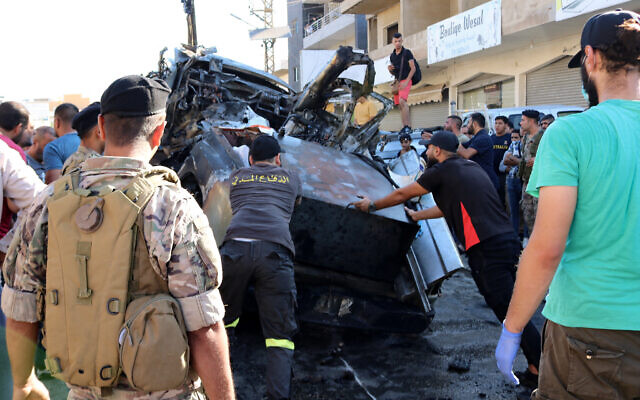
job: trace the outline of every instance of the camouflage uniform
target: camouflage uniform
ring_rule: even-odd
[[[528,182],[533,168],[526,165],[528,161],[535,157],[544,131],[541,130],[531,137],[527,136],[524,138],[523,149],[523,157],[519,167],[518,173],[523,182],[522,189],[522,197],[521,204],[524,220],[530,232],[532,231],[535,221],[538,203],[538,198],[526,193]]]
[[[100,157],[100,154],[80,144],[77,151],[70,156],[65,162],[62,169],[62,175],[66,175],[72,172],[76,171],[80,169],[80,164],[86,160],[90,158]]]
[[[191,195],[185,190],[176,185],[159,186],[143,211],[144,222],[143,231],[153,268],[168,284],[171,295],[179,301],[188,331],[194,331],[221,321],[224,315],[224,308],[218,289],[222,278],[220,257],[217,251],[209,252],[197,246],[199,235],[205,235],[210,242],[215,242],[206,217]],[[53,193],[53,185],[49,185],[36,199],[28,210],[11,245],[3,270],[6,284],[2,292],[2,309],[8,317],[18,321],[31,322],[43,321],[43,300],[46,275],[48,232],[48,215],[47,202]],[[104,187],[123,188],[139,171],[149,167],[147,163],[130,158],[110,157],[90,158],[81,166],[79,184],[81,188],[99,190]],[[197,377],[181,387],[170,391],[149,393],[137,392],[129,389],[125,378],[121,377],[111,396],[102,396],[99,388],[70,386],[69,400],[96,400],[100,399],[119,400],[197,399],[205,397],[194,391],[202,385]],[[198,232],[198,219],[206,223],[207,229]]]

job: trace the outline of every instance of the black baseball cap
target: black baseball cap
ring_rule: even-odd
[[[632,11],[619,9],[596,15],[590,18],[585,24],[582,32],[581,41],[581,50],[569,61],[568,68],[577,68],[581,66],[585,48],[588,44],[594,48],[606,48],[612,45],[619,40],[618,37],[619,28],[626,20],[633,19],[640,24],[640,15]]]
[[[165,81],[160,79],[153,79],[135,75],[130,75],[118,79],[111,84],[104,92],[101,99],[101,114],[104,115],[111,113],[121,117],[140,117],[153,115],[165,112],[166,108],[166,102],[171,90]]]
[[[262,161],[270,159],[274,157],[283,152],[280,147],[279,142],[273,137],[269,135],[261,135],[256,138],[253,142],[250,150],[250,154],[254,161]]]
[[[440,148],[447,151],[455,153],[458,149],[459,143],[458,139],[454,133],[450,131],[441,130],[434,133],[430,139],[426,140],[421,140],[420,143],[426,146],[432,145]]]
[[[100,107],[101,107],[99,102],[94,102],[82,110],[73,117],[72,123],[72,127],[78,134],[80,138],[83,138],[93,127],[97,125],[98,121],[98,116],[100,113]]]

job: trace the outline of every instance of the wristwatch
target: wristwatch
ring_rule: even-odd
[[[371,201],[369,204],[368,209],[368,213],[372,213],[373,212],[377,209],[375,205],[374,201]]]

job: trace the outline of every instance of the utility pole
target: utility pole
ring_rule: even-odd
[[[195,49],[197,46],[196,18],[195,15],[195,6],[194,4],[195,0],[181,0],[184,7],[184,11],[187,15],[188,33],[188,45],[193,47]]]
[[[251,15],[253,15],[263,21],[265,29],[269,29],[274,28],[273,21],[273,0],[253,0],[249,10]],[[264,50],[264,68],[267,73],[274,73],[275,69],[274,48],[275,38],[262,39]]]

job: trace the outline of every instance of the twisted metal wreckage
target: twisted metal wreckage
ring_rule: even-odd
[[[178,172],[184,186],[193,193],[207,215],[219,244],[231,219],[228,178],[232,171],[247,165],[246,146],[258,134],[274,134],[285,152],[282,156],[283,165],[299,174],[303,184],[303,200],[292,216],[291,229],[296,249],[295,274],[298,290],[299,320],[334,326],[396,332],[422,332],[434,316],[432,305],[444,280],[463,266],[445,222],[441,219],[416,224],[408,219],[401,205],[368,214],[346,207],[359,193],[377,199],[391,192],[396,185],[381,162],[376,161],[369,152],[378,142],[378,126],[392,106],[390,100],[372,91],[375,73],[373,62],[367,55],[351,51],[351,47],[341,47],[323,71],[298,94],[278,78],[217,55],[213,51],[188,45],[177,50],[173,66],[169,69],[162,56],[158,71],[149,75],[164,78],[173,89],[167,105],[167,126],[161,149],[152,162],[170,167]],[[361,95],[368,95],[383,106],[372,120],[360,128],[350,123],[356,102]],[[351,65],[366,65],[364,82],[339,77]],[[424,208],[434,204],[431,195],[422,197],[413,207]],[[336,104],[338,112],[325,111],[328,102]]]

